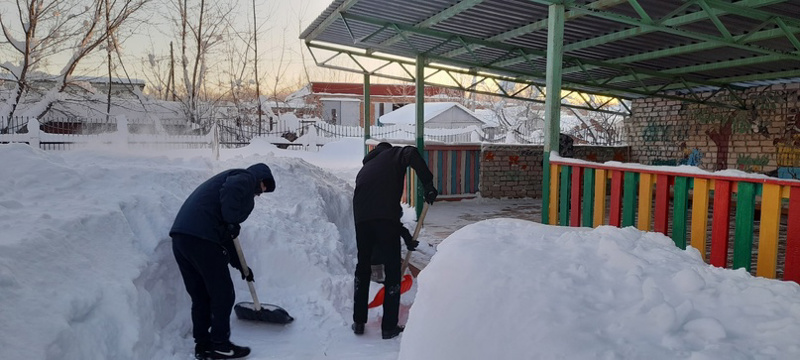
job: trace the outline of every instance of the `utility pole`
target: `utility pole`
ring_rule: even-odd
[[[172,94],[172,101],[176,101],[175,87],[174,70],[174,58],[173,47],[173,43],[171,40],[170,45],[170,68],[168,77],[167,90],[165,96],[165,100],[169,100],[169,95]]]
[[[255,0],[252,1],[253,13],[253,21],[254,57],[254,69],[256,88],[256,93],[258,105],[257,114],[258,112],[258,134],[261,135],[262,131],[262,107],[260,95],[260,86],[258,72],[258,54],[257,35],[258,27],[256,23],[256,9]],[[271,125],[271,119],[270,121],[270,127]]]

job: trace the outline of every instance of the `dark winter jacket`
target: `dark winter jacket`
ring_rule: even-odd
[[[417,148],[412,146],[394,147],[387,143],[381,143],[366,155],[363,161],[363,166],[357,175],[353,201],[354,213],[354,219],[356,223],[369,220],[382,219],[399,220],[402,215],[402,209],[400,203],[403,191],[403,186],[406,168],[410,166],[414,169],[418,177],[423,184],[432,184],[433,175],[419,153]]]
[[[232,169],[224,171],[212,177],[200,185],[191,193],[182,206],[177,215],[170,231],[170,235],[178,233],[212,241],[227,247],[231,239],[226,234],[228,224],[238,225],[246,220],[254,207],[254,196],[261,193],[261,181],[267,185],[267,192],[274,191],[275,183],[271,171],[267,165],[260,163],[251,166],[246,169]]]

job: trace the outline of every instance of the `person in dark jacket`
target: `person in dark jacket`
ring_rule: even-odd
[[[433,175],[416,148],[412,146],[394,147],[388,143],[382,142],[365,156],[362,168],[357,175],[353,200],[353,204],[357,246],[357,261],[354,286],[354,312],[352,329],[356,335],[364,334],[364,325],[367,320],[369,284],[373,251],[376,252],[379,260],[384,266],[385,275],[384,284],[386,290],[383,304],[382,337],[388,339],[396,337],[404,328],[398,325],[398,319],[400,296],[401,262],[399,237],[408,233],[400,220],[402,216],[401,200],[406,167],[412,167],[423,185],[425,201],[432,204],[439,193],[433,185]],[[409,236],[403,236],[410,251],[416,246]]]
[[[235,299],[234,289],[228,268],[229,264],[240,271],[243,279],[252,280],[252,270],[245,276],[232,240],[238,236],[241,223],[246,220],[254,208],[254,198],[262,193],[275,191],[275,182],[269,167],[260,162],[245,169],[230,169],[215,175],[197,187],[184,202],[175,219],[170,232],[173,242],[173,252],[192,303],[191,313],[195,345],[195,358],[200,359],[233,359],[248,356],[250,348],[235,345],[230,342],[230,316]]]

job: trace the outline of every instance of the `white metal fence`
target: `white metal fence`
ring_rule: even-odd
[[[218,121],[210,126],[203,127],[199,126],[189,127],[185,124],[179,125],[162,124],[153,119],[129,119],[123,116],[110,119],[92,119],[68,120],[50,119],[44,123],[32,118],[0,119],[0,143],[22,142],[47,150],[68,150],[85,145],[98,144],[113,144],[120,147],[158,149],[210,148],[214,150],[247,146],[255,137],[284,148],[315,150],[329,142],[344,138],[364,138],[364,127],[334,125],[323,121],[310,121],[291,126],[278,122],[264,128],[241,124],[236,121]],[[524,134],[517,131],[487,132],[475,125],[467,128],[449,129],[439,129],[425,128],[424,133],[425,141],[446,144],[501,143],[514,144],[543,144],[541,129]],[[370,138],[378,140],[416,140],[416,130],[415,125],[370,126]]]

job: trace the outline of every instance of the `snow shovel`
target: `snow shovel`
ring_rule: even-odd
[[[401,294],[407,292],[413,285],[413,276],[405,273],[409,263],[412,251],[407,251],[407,252],[401,267],[401,274],[404,274],[400,286]],[[412,240],[416,240],[420,232],[425,217],[429,208],[429,204],[425,203],[412,236]],[[385,297],[385,287],[382,287],[377,293],[374,299],[368,304],[368,308],[373,308],[382,305]]]
[[[259,301],[252,281],[248,281],[249,289],[254,302],[242,302],[238,303],[234,306],[234,310],[238,318],[244,320],[259,321],[280,324],[286,324],[291,323],[294,319],[286,310],[276,305],[259,303]],[[242,251],[238,237],[233,239],[233,242],[244,273],[245,277],[249,277],[249,269]]]

